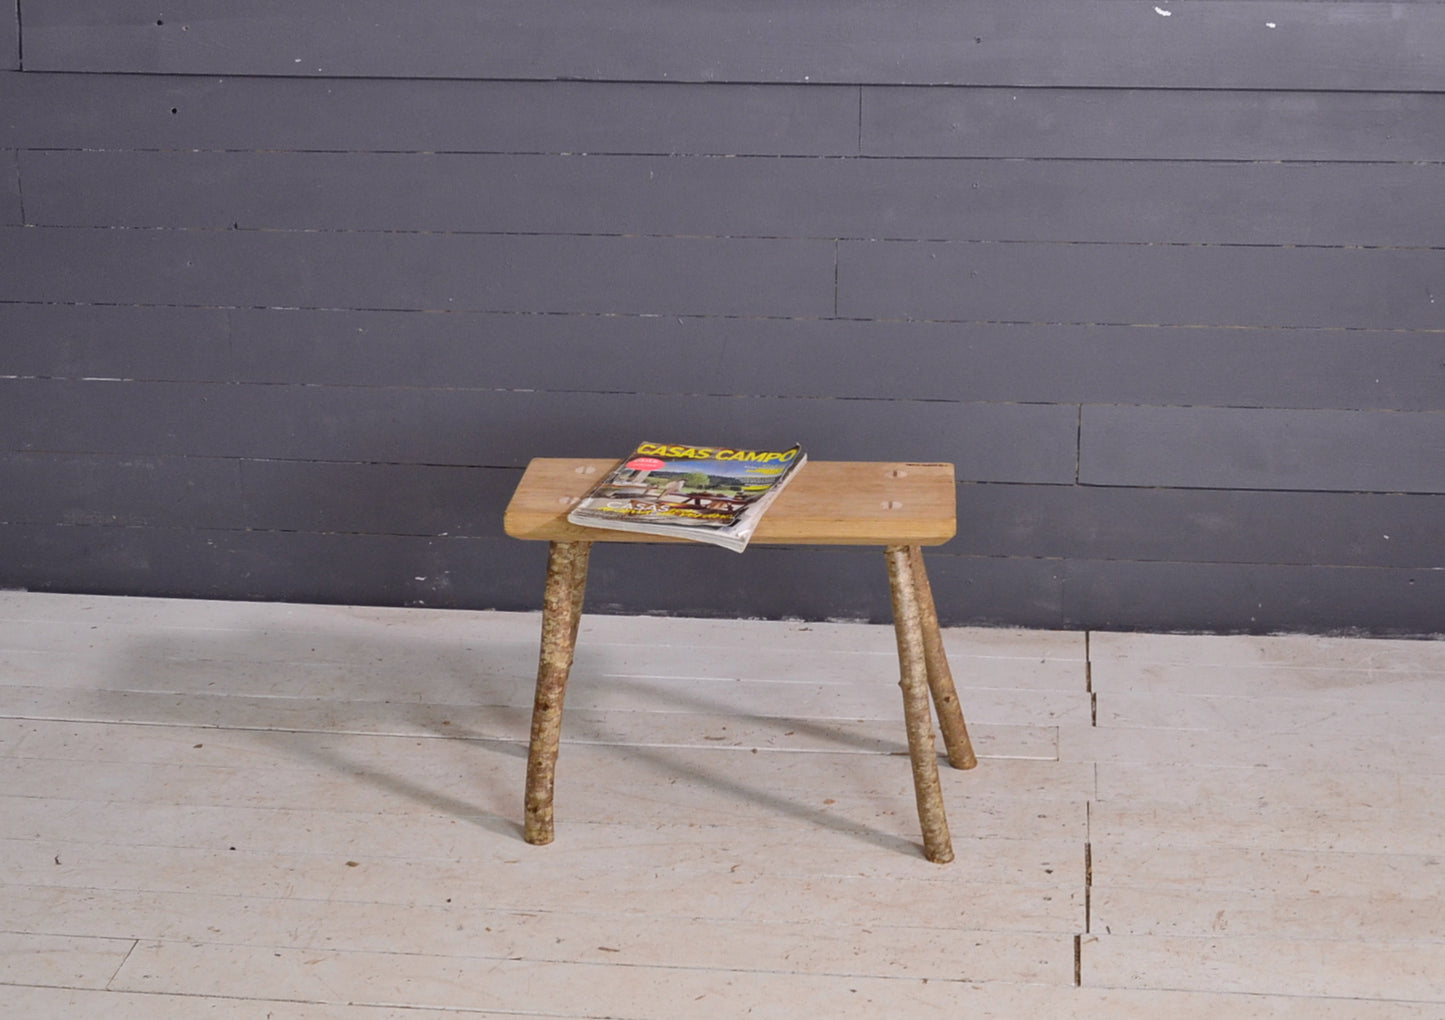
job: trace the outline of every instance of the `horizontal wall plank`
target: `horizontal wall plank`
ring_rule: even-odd
[[[1445,216],[1445,164],[1223,163],[1048,160],[836,159],[412,154],[43,150],[18,153],[27,220],[31,225],[540,233],[1168,243],[1432,246],[1440,239],[1435,225]]]
[[[520,478],[520,471],[444,465],[400,464],[370,464],[245,460],[238,463],[242,494],[238,514],[249,528],[263,529],[419,536],[503,538],[502,517],[507,503]],[[193,518],[182,523],[207,525]]]
[[[504,540],[145,529],[0,525],[0,560],[4,586],[56,591],[81,590],[115,594],[159,592],[185,597],[455,607],[484,604],[491,608],[534,609],[540,607],[547,544]],[[836,617],[886,619],[887,585],[881,552],[865,550],[810,551],[757,547],[740,556],[712,547],[611,546],[597,549],[588,586],[588,612],[670,611],[703,616],[807,616],[822,594]],[[638,585],[639,577],[709,577],[708,585]]]
[[[539,608],[546,557],[545,544],[497,540],[257,531],[225,531],[145,527],[133,528],[0,524],[0,587],[123,595],[163,594],[176,597],[336,604],[459,607],[472,603],[519,608]]]
[[[0,229],[0,301],[232,306],[782,316],[833,316],[833,242],[789,240],[141,230]],[[838,253],[838,313],[845,317],[1033,322],[1415,329],[1445,329],[1445,302],[1436,301],[1437,276],[1445,269],[1445,250],[876,242],[842,242]]]
[[[0,520],[7,523],[132,526],[172,526],[184,522],[213,527],[244,527],[237,511],[240,501],[239,462],[214,458],[174,458],[0,453]]]
[[[1058,626],[1073,629],[1240,633],[1307,632],[1394,635],[1437,635],[1445,632],[1445,570],[1438,566],[1415,568],[1367,568],[1258,564],[1192,564],[1070,560],[1064,568],[1063,610]]]
[[[826,241],[654,238],[212,231],[136,231],[0,228],[0,300],[256,307],[324,307],[672,314],[831,315],[834,302],[834,245]]]
[[[44,591],[467,608],[536,609],[540,604],[546,544],[482,539],[0,524],[0,586]],[[1445,570],[1226,564],[1141,563],[960,556],[930,553],[927,567],[945,625],[979,624],[1068,629],[1252,632],[1366,632],[1423,636],[1445,632]],[[887,585],[876,550],[753,548],[740,557],[712,548],[613,545],[598,549],[588,590],[587,612],[888,621]],[[708,576],[709,585],[652,583],[659,577],[682,578]]]
[[[348,604],[534,610],[540,607],[546,559],[546,543],[481,539],[277,532],[0,524],[0,586],[44,591]],[[587,613],[661,613],[707,617],[891,620],[888,588],[881,551],[864,549],[809,549],[757,546],[738,556],[710,546],[605,545],[596,549],[589,575]],[[963,558],[929,553],[928,566],[943,623],[992,622],[1023,616],[1038,626],[1061,627],[1063,590],[1060,564],[1040,560]],[[708,577],[707,585],[683,582],[696,577]]]
[[[1073,245],[843,241],[839,249],[839,312],[842,316],[1009,321],[1423,329],[1445,329],[1445,302],[1435,299],[1445,265],[1445,250],[1403,250],[1198,246]]]
[[[17,153],[0,149],[0,226],[17,226],[22,224],[25,219],[21,197],[20,183],[21,179]]]
[[[302,79],[24,73],[0,73],[0,147],[65,148],[363,151],[832,155],[858,152],[858,90],[854,87],[713,85],[432,80]]]
[[[502,512],[520,476],[519,469],[436,465],[29,453],[0,453],[0,521],[13,524],[78,525],[500,538]],[[964,556],[1139,561],[1423,568],[1445,566],[1442,560],[1442,497],[1423,495],[1146,489],[1056,485],[964,484],[959,489],[959,534],[943,551]],[[1308,520],[1311,526],[1279,532],[1282,520]]]
[[[37,149],[153,149],[627,154],[852,155],[859,153],[859,92],[850,87],[467,81],[234,78],[0,72],[0,146]],[[1429,161],[1443,158],[1437,126],[1445,115],[1445,94],[1164,90],[886,88],[863,90],[862,153],[906,157]]]
[[[0,453],[0,476],[7,480],[0,492],[0,522],[36,524],[88,524],[130,527],[263,530],[502,538],[502,512],[521,475],[519,470],[440,465],[251,460],[198,457],[118,457],[109,455]]]
[[[1379,567],[1441,567],[1445,559],[1445,497],[1431,495],[1059,486],[969,484],[959,487],[959,532],[947,550],[975,556],[1022,556],[1167,562],[1253,563]],[[1281,522],[1309,522],[1307,527],[1281,527]]]
[[[20,54],[19,6],[18,3],[13,13],[7,11],[0,19],[0,70],[15,70],[21,67]]]
[[[625,392],[640,389],[635,365],[645,364],[650,392],[1049,403],[1094,403],[1445,410],[1437,335],[1427,332],[1079,326],[1021,324],[568,315],[453,314],[22,304],[0,304],[0,375],[212,382],[256,382]]]
[[[234,0],[220,16],[198,0],[168,6],[163,17],[139,0],[28,0],[24,24],[25,66],[31,69],[217,74],[758,81],[866,81],[969,84],[1261,88],[1441,88],[1445,78],[1437,53],[1413,41],[1445,35],[1445,8],[1433,3],[1281,3],[1266,13],[1247,0],[1195,0],[1180,12],[1113,0],[983,0],[965,5],[929,0],[901,8],[861,3],[798,2],[783,8],[744,2],[625,3],[620,0],[569,0],[523,11],[508,3],[419,0],[403,10],[381,0],[354,1],[340,22],[321,7],[295,4],[282,10],[261,0]]]
[[[1253,489],[1445,493],[1445,414],[1434,412],[1358,412],[1352,411],[1092,406],[1083,408],[1080,447],[1080,481],[1086,484]]]
[[[839,320],[749,320],[719,317],[509,316],[238,310],[232,312],[234,362],[225,380],[348,384],[483,385],[512,388],[624,391],[640,389],[631,360],[613,356],[624,348],[648,368],[649,392],[1062,403],[1087,402],[1445,410],[1437,335],[1394,331],[1199,329]],[[58,311],[55,317],[69,322],[74,312]]]
[[[0,19],[0,71],[20,71],[20,4],[16,4],[13,12],[6,12]]]
[[[1233,90],[1045,89],[864,88],[862,95],[861,151],[866,155],[1037,158],[1273,160],[1437,160],[1443,157],[1438,125],[1445,116],[1445,96],[1438,93],[1292,92]],[[1339,9],[1334,3],[1317,3],[1318,10]]]
[[[1071,406],[827,399],[786,401],[768,398],[613,394],[559,394],[449,389],[96,382],[0,379],[0,448],[16,451],[319,460],[519,467],[535,456],[620,455],[648,436],[706,442],[709,434],[755,448],[800,440],[816,459],[950,461],[963,479],[1071,483],[1075,474],[1077,409]]]
[[[178,379],[201,381],[240,381],[234,370],[235,353],[231,342],[230,313],[224,309],[163,306],[38,304],[0,303],[0,334],[6,341],[0,348],[0,375],[83,378]],[[284,371],[284,361],[273,366],[275,371]]]

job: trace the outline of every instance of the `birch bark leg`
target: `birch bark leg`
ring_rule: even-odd
[[[969,736],[942,640],[938,617],[920,546],[911,546],[909,552],[920,615],[920,622],[928,680],[950,764],[956,769],[972,769],[978,764]]]
[[[954,858],[944,807],[934,737],[923,635],[920,620],[921,614],[909,546],[890,546],[886,550],[894,620],[900,663],[900,682],[917,805],[922,829],[925,858],[936,863],[947,863]]]
[[[524,837],[527,843],[538,845],[550,843],[554,837],[553,801],[563,705],[584,598],[591,542],[551,542],[544,598],[541,646],[530,737],[524,812]]]

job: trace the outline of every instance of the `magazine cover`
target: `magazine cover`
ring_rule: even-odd
[[[579,502],[566,518],[573,524],[679,537],[716,544],[740,552],[745,548],[762,513],[807,459],[799,446],[779,451],[759,451],[730,448],[642,443]]]

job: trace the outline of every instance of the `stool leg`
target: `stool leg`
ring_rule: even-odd
[[[886,552],[895,628],[900,661],[900,681],[917,805],[922,829],[925,857],[934,863],[947,863],[954,858],[944,807],[933,733],[924,638],[921,625],[921,611],[909,546],[889,546]]]
[[[972,769],[978,762],[972,747],[941,637],[938,617],[920,546],[911,546],[909,552],[918,602],[928,680],[950,764],[957,769]]]
[[[544,598],[540,657],[531,729],[526,783],[524,837],[529,844],[548,844],[554,839],[553,800],[564,696],[573,658],[585,591],[591,542],[551,542]]]

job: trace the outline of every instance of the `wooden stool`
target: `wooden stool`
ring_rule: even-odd
[[[769,544],[884,546],[889,577],[910,757],[926,858],[944,864],[954,857],[943,805],[929,700],[936,706],[950,764],[963,770],[977,765],[944,650],[920,547],[945,543],[956,531],[954,472],[951,464],[809,461],[761,519],[751,542]],[[530,463],[505,513],[505,531],[514,538],[551,542],[544,598],[540,659],[530,739],[525,805],[525,840],[536,845],[553,841],[553,796],[563,702],[581,615],[591,542],[681,542],[686,540],[573,525],[565,515],[617,461],[538,458]]]

